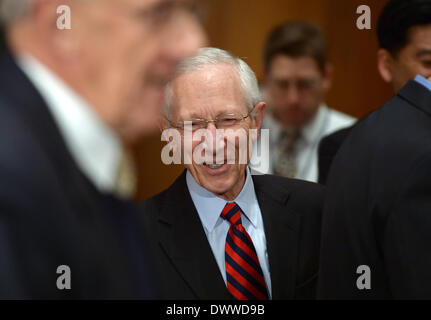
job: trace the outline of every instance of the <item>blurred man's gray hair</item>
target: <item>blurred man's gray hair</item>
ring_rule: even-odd
[[[7,25],[17,20],[26,16],[30,10],[31,5],[34,0],[0,0],[0,24]]]
[[[182,74],[193,71],[198,70],[210,65],[227,64],[232,65],[237,71],[240,81],[241,88],[248,105],[249,110],[252,111],[255,105],[262,101],[257,79],[254,72],[248,65],[248,64],[241,59],[234,56],[227,51],[216,48],[208,47],[206,48],[201,48],[196,55],[181,62],[177,68],[177,69],[175,78]],[[165,116],[168,116],[172,106],[173,92],[171,84],[167,85],[165,99],[166,97],[165,106]]]

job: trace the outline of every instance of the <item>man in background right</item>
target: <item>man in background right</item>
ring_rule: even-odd
[[[379,20],[378,33],[382,49],[379,53],[379,70],[385,80],[392,83],[398,93],[393,99],[358,123],[351,131],[336,156],[328,178],[327,196],[322,225],[322,239],[318,294],[319,299],[431,299],[431,92],[431,0],[392,0],[386,5]]]
[[[265,75],[263,93],[269,107],[269,113],[265,117],[263,128],[270,129],[269,146],[270,150],[268,168],[254,168],[260,172],[317,182],[318,172],[317,150],[320,140],[325,136],[344,127],[350,126],[355,122],[354,118],[328,107],[324,102],[326,94],[331,87],[332,77],[332,66],[327,60],[327,45],[322,31],[316,25],[306,22],[292,22],[277,26],[269,35],[264,50],[264,59]]]

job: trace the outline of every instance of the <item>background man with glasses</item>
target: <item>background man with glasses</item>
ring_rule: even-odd
[[[179,128],[182,137],[181,146],[185,158],[193,159],[191,163],[185,164],[186,170],[167,190],[143,203],[143,218],[156,250],[160,269],[163,275],[163,297],[169,299],[273,299],[314,298],[316,281],[320,232],[320,216],[323,198],[323,189],[318,185],[267,175],[252,176],[248,165],[249,157],[243,162],[239,161],[242,147],[237,139],[229,139],[229,134],[217,135],[216,129],[242,130],[248,133],[250,129],[260,129],[266,105],[261,99],[256,78],[253,72],[245,62],[223,50],[212,48],[204,48],[194,57],[184,60],[177,69],[176,75],[167,88],[165,115],[167,119],[166,128],[170,125]],[[212,151],[206,162],[200,163],[195,160],[200,154],[199,147],[203,144]],[[198,129],[205,130],[212,139],[194,141],[188,133],[196,133]],[[235,162],[230,164],[227,150],[233,142],[235,151]],[[222,160],[215,158],[220,153],[225,155]],[[189,142],[192,146],[191,150],[184,150]],[[186,122],[191,122],[192,128],[187,129]]]
[[[275,28],[268,36],[264,50],[264,64],[265,72],[263,86],[265,97],[268,103],[269,111],[262,127],[270,129],[270,156],[268,173],[315,182],[318,180],[318,158],[317,151],[320,140],[325,136],[335,131],[353,124],[356,119],[330,108],[324,103],[325,95],[331,87],[332,77],[332,67],[327,60],[327,45],[321,30],[315,25],[304,22],[296,22],[281,25]]]

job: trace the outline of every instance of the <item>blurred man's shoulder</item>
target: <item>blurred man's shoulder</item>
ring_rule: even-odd
[[[43,185],[42,181],[46,181],[46,179],[54,173],[53,168],[40,142],[38,137],[31,129],[26,120],[21,117],[9,104],[7,107],[0,97],[0,169],[2,173],[4,183],[10,183],[14,181],[21,181],[21,183],[26,183],[30,185],[34,182],[39,186]]]

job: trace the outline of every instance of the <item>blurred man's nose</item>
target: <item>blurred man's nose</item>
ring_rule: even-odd
[[[285,103],[290,106],[297,105],[300,101],[300,97],[298,89],[294,86],[290,86],[288,90],[286,91],[284,99]]]

